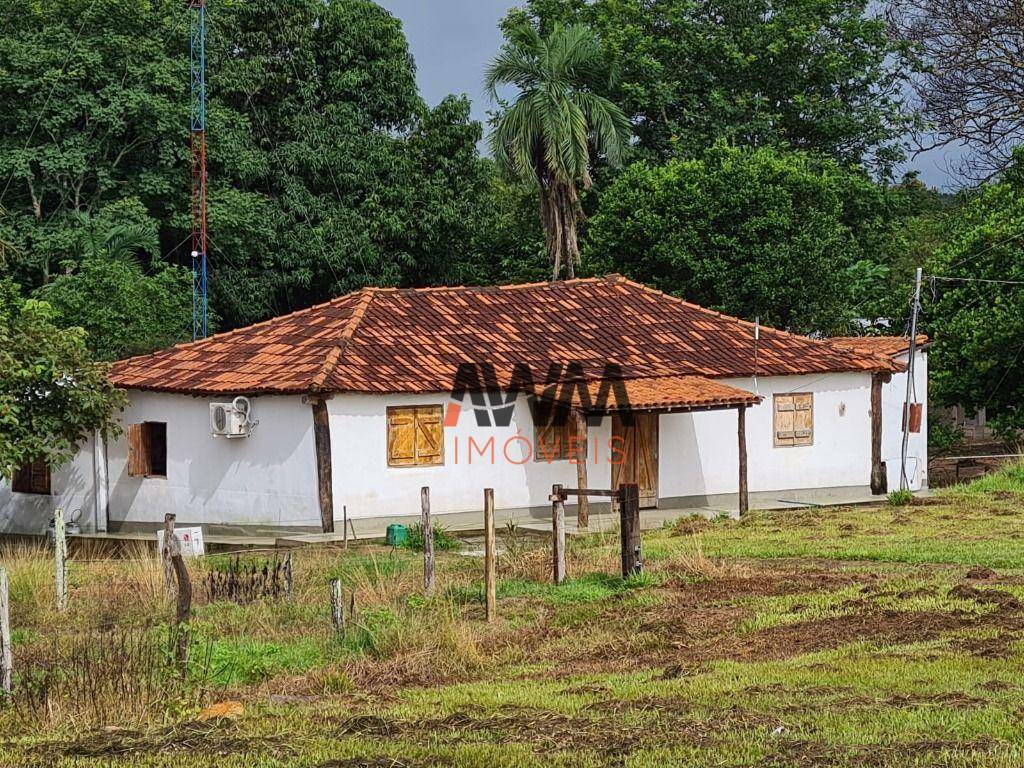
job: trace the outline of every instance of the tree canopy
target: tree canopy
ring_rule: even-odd
[[[1019,404],[1024,400],[1024,260],[1021,256],[1021,243],[1024,238],[1024,154],[1018,151],[1016,159],[996,182],[966,194],[967,200],[952,216],[948,241],[939,247],[928,267],[929,273],[943,277],[930,285],[924,300],[924,328],[935,340],[931,360],[934,395],[939,403],[963,404],[971,408],[987,407],[996,421],[1008,428],[1024,428],[1024,411]]]
[[[913,117],[903,110],[903,82],[915,66],[907,45],[889,38],[885,20],[867,0],[527,0],[523,9],[512,11],[505,23],[509,28],[527,21],[542,29],[574,21],[592,25],[621,66],[618,90],[612,96],[633,119],[640,149],[651,159],[698,154],[719,139],[750,146],[776,145],[828,155],[843,164],[863,164],[887,172],[902,155],[900,139]]]
[[[874,217],[882,216],[870,206],[881,204],[869,179],[841,168],[833,161],[767,148],[754,150],[717,145],[696,160],[671,160],[663,165],[633,164],[605,190],[589,226],[585,251],[596,271],[619,269],[637,279],[700,304],[746,318],[760,317],[763,323],[802,332],[842,330],[855,314],[850,278],[867,254],[855,228],[865,237]]]
[[[469,118],[468,101],[452,97],[429,109],[417,93],[414,66],[399,22],[370,0],[302,0],[284,5],[268,0],[240,3],[208,2],[208,122],[211,303],[227,327],[263,319],[365,285],[471,280],[486,256],[473,251],[490,187],[490,168],[475,150],[483,129]],[[158,228],[158,250],[140,254],[144,271],[157,262],[188,265],[188,60],[185,5],[169,0],[146,2],[47,0],[27,6],[6,5],[0,37],[0,184],[0,241],[10,270],[28,289],[47,284],[66,262],[81,258],[81,214],[96,215],[108,206],[135,199]]]

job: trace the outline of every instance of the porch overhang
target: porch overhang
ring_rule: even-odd
[[[691,375],[678,375],[628,379],[578,381],[573,387],[561,387],[553,397],[539,392],[540,396],[572,409],[598,415],[632,412],[676,413],[744,408],[761,403],[762,397],[714,379]]]

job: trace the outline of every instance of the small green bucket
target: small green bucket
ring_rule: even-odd
[[[405,525],[397,524],[392,524],[387,527],[386,534],[386,543],[391,546],[396,547],[401,546],[408,541],[408,530]]]

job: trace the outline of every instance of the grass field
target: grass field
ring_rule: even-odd
[[[49,555],[37,549],[8,549],[1,554],[12,577],[14,641],[21,693],[0,710],[0,765],[9,766],[460,766],[1021,766],[1024,756],[1024,466],[910,505],[755,513],[740,521],[686,520],[644,536],[645,574],[625,582],[616,577],[617,543],[613,536],[571,542],[569,583],[552,587],[545,543],[505,533],[508,552],[499,563],[498,622],[485,623],[480,559],[440,552],[437,596],[423,598],[419,554],[378,548],[303,550],[295,555],[295,591],[291,601],[209,602],[199,588],[189,678],[175,672],[163,640],[171,613],[158,564],[146,554],[111,561],[80,552],[72,568],[71,606],[66,616],[55,613]],[[337,575],[354,594],[357,610],[343,638],[331,631],[327,581]],[[241,716],[198,719],[205,706],[241,701]],[[223,557],[190,564],[195,581],[225,565]]]

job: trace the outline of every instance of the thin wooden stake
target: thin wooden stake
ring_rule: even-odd
[[[334,579],[330,582],[331,594],[331,604],[332,622],[336,633],[344,636],[345,630],[345,623],[344,608],[342,592],[342,583],[340,579]]]
[[[566,558],[565,547],[566,543],[565,528],[565,513],[563,488],[559,483],[552,486],[552,515],[553,579],[555,584],[560,584],[566,579]]]
[[[427,596],[433,595],[435,585],[435,559],[430,504],[430,487],[422,487],[421,492],[421,527],[423,532],[424,546],[424,591]]]
[[[293,580],[292,557],[292,553],[289,551],[286,557],[283,570],[284,570],[284,582],[286,598],[289,602],[292,598],[293,594]]]
[[[164,574],[165,590],[169,599],[173,599],[176,593],[174,568],[171,558],[171,546],[170,542],[174,539],[174,525],[176,516],[171,514],[166,514],[164,524],[164,533],[162,546],[160,556],[162,561]]]
[[[344,549],[347,550],[348,548],[348,527],[349,523],[347,513],[347,505],[343,505],[343,533]]]
[[[0,691],[8,695],[12,693],[13,687],[13,660],[12,656],[9,602],[9,584],[7,572],[4,568],[0,567]]]
[[[58,611],[65,611],[68,605],[67,560],[68,552],[63,508],[56,508],[54,516],[55,555],[55,578],[57,605]]]
[[[494,489],[484,489],[484,496],[485,560],[486,614],[488,623],[496,620],[496,579],[494,505]]]

